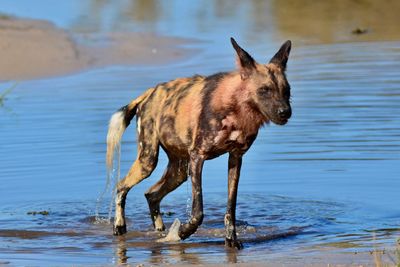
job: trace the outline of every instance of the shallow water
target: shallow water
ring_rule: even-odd
[[[143,192],[161,177],[167,159],[163,153],[154,173],[130,192],[127,203],[128,233],[125,237],[112,237],[110,224],[96,222],[94,218],[97,198],[105,185],[105,138],[108,119],[114,111],[154,84],[176,77],[230,70],[233,66],[233,51],[224,35],[216,40],[195,44],[203,52],[182,62],[156,67],[110,67],[65,77],[19,82],[0,107],[0,264],[29,265],[74,265],[131,263],[167,264],[178,263],[221,263],[278,260],[294,262],[299,258],[312,257],[320,251],[361,252],[383,247],[393,248],[400,233],[399,179],[400,165],[400,41],[379,41],[312,44],[294,45],[289,63],[288,77],[292,87],[293,117],[285,127],[270,125],[263,128],[252,148],[245,156],[239,190],[237,213],[240,238],[244,241],[245,249],[239,252],[223,248],[223,218],[226,201],[227,156],[205,163],[203,186],[205,207],[205,221],[197,233],[187,241],[176,244],[165,244],[153,242],[161,236],[153,232]],[[162,202],[165,222],[169,226],[176,217],[186,221],[190,187],[185,183]],[[280,36],[269,33],[273,42],[265,45],[252,35],[242,45],[258,59],[269,58],[279,45]],[[125,174],[136,155],[135,129],[133,124],[125,133],[122,146],[121,173]],[[107,217],[109,194],[101,205],[101,214]],[[49,211],[48,215],[30,215],[29,211]],[[14,83],[1,83],[1,91]],[[246,34],[237,32],[243,41]],[[219,34],[204,35],[210,39]]]

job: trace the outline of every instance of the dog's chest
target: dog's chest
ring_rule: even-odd
[[[227,116],[221,121],[220,128],[216,132],[214,139],[214,145],[220,148],[224,148],[228,150],[238,148],[236,149],[247,150],[257,134],[258,130],[258,127],[250,127],[246,124],[241,123],[236,116],[232,115],[231,116]]]
[[[218,130],[217,134],[214,139],[215,144],[220,145],[222,145],[228,143],[237,143],[238,145],[243,144],[245,144],[246,137],[243,132],[242,130],[223,129],[219,131]]]

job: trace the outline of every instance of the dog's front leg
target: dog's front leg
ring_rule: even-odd
[[[184,224],[180,226],[178,236],[183,240],[187,238],[194,233],[202,222],[204,217],[203,212],[202,186],[202,170],[204,162],[204,157],[193,153],[190,158],[190,172],[192,184],[192,210],[191,217],[188,223]]]
[[[226,232],[225,245],[231,247],[235,247],[238,249],[242,249],[243,247],[242,243],[237,239],[236,230],[236,207],[238,186],[241,166],[242,162],[242,155],[230,153],[229,155],[228,172],[228,192],[227,211],[224,220]]]

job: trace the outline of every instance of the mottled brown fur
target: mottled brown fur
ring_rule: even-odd
[[[108,137],[107,163],[112,164],[113,151],[123,132],[136,113],[137,119],[138,141],[138,151],[137,158],[127,175],[117,186],[116,211],[114,226],[114,234],[118,235],[126,232],[124,209],[126,195],[133,186],[150,175],[157,163],[160,145],[169,157],[169,164],[162,178],[145,193],[154,225],[157,230],[165,230],[160,211],[160,202],[164,196],[175,189],[187,179],[189,170],[191,176],[193,201],[192,206],[192,216],[189,222],[181,226],[178,234],[181,239],[185,239],[194,233],[203,220],[203,210],[201,177],[203,162],[229,152],[228,205],[225,218],[226,232],[226,245],[241,248],[241,243],[236,239],[235,216],[237,190],[243,154],[248,150],[255,139],[261,126],[271,121],[280,125],[286,124],[291,115],[290,100],[290,88],[285,75],[286,65],[291,46],[290,41],[285,42],[268,64],[259,64],[231,38],[233,46],[237,53],[238,70],[226,73],[218,73],[207,77],[198,75],[187,78],[181,78],[157,85],[155,88],[151,88],[140,97],[121,109],[111,121]]]

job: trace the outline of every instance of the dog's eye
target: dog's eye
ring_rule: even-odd
[[[260,89],[261,91],[268,92],[271,90],[270,87],[266,86],[262,86]]]
[[[271,92],[272,91],[270,87],[266,86],[264,86],[260,87],[257,91],[257,94],[261,96],[267,97],[270,96]]]

